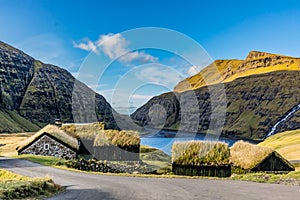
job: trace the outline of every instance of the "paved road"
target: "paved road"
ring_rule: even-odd
[[[55,182],[63,186],[67,186],[67,190],[56,197],[51,198],[51,200],[96,200],[100,199],[129,200],[134,200],[138,199],[145,200],[172,200],[176,199],[185,200],[191,199],[212,200],[279,200],[299,200],[300,196],[300,186],[291,186],[271,184],[264,184],[248,182],[221,180],[195,179],[172,179],[125,177],[115,176],[97,175],[73,172],[42,166],[38,164],[23,160],[15,159],[0,158],[0,168],[5,168],[19,174],[35,177],[41,177],[48,175],[52,177]]]

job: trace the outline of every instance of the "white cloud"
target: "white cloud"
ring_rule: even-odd
[[[138,79],[144,82],[152,83],[165,86],[166,87],[170,89],[172,89],[177,83],[183,79],[179,73],[170,68],[165,68],[157,66],[151,66],[143,68],[142,69],[138,71],[135,75]]]
[[[137,100],[146,100],[146,101],[152,98],[154,96],[150,95],[146,95],[134,94],[130,96],[130,99],[134,101]]]
[[[158,58],[146,53],[142,51],[135,51],[131,52],[128,46],[129,46],[129,41],[128,41],[120,34],[110,34],[112,33],[105,35],[100,35],[99,39],[93,42],[87,39],[87,40],[82,42],[78,44],[74,42],[73,41],[73,45],[75,48],[79,48],[83,50],[90,51],[91,51],[97,54],[99,49],[101,51],[112,60],[117,59],[122,62],[125,63],[129,63],[135,61],[137,61],[143,63],[151,62],[155,62],[159,59]]]
[[[86,41],[88,42],[84,43],[83,42],[78,44],[74,42],[73,41],[73,46],[76,48],[83,49],[81,50],[91,51],[95,53],[98,53],[97,48],[97,47],[92,41],[88,40]]]
[[[101,35],[97,41],[95,42],[97,46],[101,48],[101,49],[109,58],[114,59],[115,59],[125,54],[126,54],[127,50],[128,42],[120,35],[122,34],[109,34],[105,35]]]
[[[191,76],[192,76],[199,73],[200,72],[202,68],[197,66],[191,66],[187,71],[186,73]]]
[[[112,106],[116,111],[123,114],[127,114],[134,111],[137,108],[143,105],[154,96],[152,95],[132,94],[128,94],[128,92],[118,89],[108,89],[106,90],[97,90],[97,92],[105,97],[105,98]],[[132,110],[131,111],[133,105],[134,109]]]

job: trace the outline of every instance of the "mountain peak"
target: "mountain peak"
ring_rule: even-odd
[[[189,77],[177,84],[174,88],[175,91],[181,92],[192,89],[195,89],[206,85],[210,85],[222,82],[229,82],[241,77],[266,73],[276,71],[289,71],[291,70],[296,71],[300,71],[300,58],[297,58],[289,56],[258,51],[251,51],[245,60],[217,60],[202,70],[197,74],[193,76]]]
[[[281,56],[279,55],[270,53],[259,51],[250,51],[247,57],[246,56],[246,60],[250,60],[260,58],[271,56]]]

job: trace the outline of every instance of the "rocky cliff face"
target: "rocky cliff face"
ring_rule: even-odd
[[[300,103],[300,71],[277,71],[266,73],[239,78],[232,81],[224,83],[226,95],[226,107],[215,107],[215,109],[223,109],[226,114],[224,127],[222,131],[222,136],[235,137],[239,137],[256,139],[263,138],[271,130],[272,126],[294,107]],[[205,133],[209,131],[209,127],[211,120],[212,109],[211,100],[212,93],[220,103],[224,100],[224,96],[218,89],[218,84],[209,87],[205,86],[192,90],[179,93],[175,92],[165,94],[155,97],[148,102],[136,111],[131,117],[142,125],[153,127],[149,115],[149,111],[153,105],[158,104],[164,108],[166,115],[166,122],[163,128],[178,129],[179,125],[181,129],[189,131],[189,127],[181,124],[181,110],[180,108],[182,96],[188,93],[195,93],[197,97],[199,114],[200,113],[198,121],[199,125],[198,132]],[[286,123],[279,126],[277,131],[297,129],[300,128],[299,110],[294,116],[289,119]],[[254,60],[252,67],[256,63],[258,67],[257,55],[250,55],[248,59],[248,64]],[[283,62],[283,66],[291,61],[282,61],[279,59],[273,58],[272,62]],[[195,107],[191,106],[190,114],[194,113]]]
[[[32,58],[21,51],[14,48],[0,41],[0,107],[1,111],[0,116],[0,132],[29,131],[33,131],[48,123],[53,123],[55,119],[59,118],[64,122],[73,122],[72,103],[73,88],[75,83],[86,94],[94,100],[94,107],[96,115],[92,120],[102,121],[106,123],[106,128],[117,128],[112,112],[114,112],[111,107],[101,95],[95,93],[85,85],[74,78],[70,73],[63,69],[53,65],[45,64]],[[85,119],[77,122],[90,122]],[[14,113],[14,118],[10,113],[12,112]],[[80,102],[83,104],[86,102]],[[83,118],[77,118],[80,120]]]

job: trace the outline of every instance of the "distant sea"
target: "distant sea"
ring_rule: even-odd
[[[172,144],[176,141],[185,141],[198,140],[202,141],[206,140],[211,141],[221,141],[226,143],[230,146],[232,146],[237,140],[233,139],[229,139],[224,137],[215,138],[215,139],[205,137],[207,136],[203,134],[195,134],[187,132],[175,132],[177,131],[162,130],[148,129],[142,134],[141,139],[141,145],[143,145],[153,147],[161,150],[165,152],[166,154],[171,155]]]

